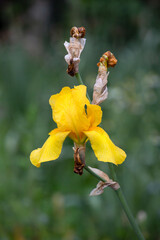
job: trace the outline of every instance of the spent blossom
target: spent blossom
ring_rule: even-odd
[[[108,96],[108,87],[107,89],[108,78],[109,72],[107,72],[108,68],[109,67],[113,67],[116,65],[117,61],[117,60],[113,54],[109,51],[108,51],[104,53],[97,65],[99,67],[98,70],[98,74],[97,76],[95,86],[94,84],[93,99],[92,104],[96,104],[98,105],[104,101]]]
[[[84,38],[85,34],[85,29],[84,27],[76,28],[78,27],[74,27],[71,29],[71,33],[70,42],[65,41],[64,45],[68,53],[69,54],[65,55],[65,61],[67,62],[68,66],[68,67],[67,71],[69,75],[74,76],[77,72],[78,74],[79,69],[79,65],[81,52],[82,52],[86,42],[86,39]]]

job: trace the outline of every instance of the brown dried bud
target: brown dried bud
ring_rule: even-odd
[[[118,190],[120,188],[120,184],[119,186],[118,182],[116,182],[111,179],[110,179],[108,175],[102,171],[96,168],[93,168],[88,166],[95,174],[99,176],[105,180],[105,182],[100,181],[97,185],[96,188],[95,188],[91,191],[90,196],[96,196],[102,194],[104,192],[104,188],[109,187],[110,187],[115,190]]]
[[[79,33],[79,37],[84,38],[85,36],[86,31],[84,27],[79,27],[78,29]]]
[[[93,99],[92,104],[94,104],[98,105],[104,101],[106,98],[107,100],[108,94],[107,84],[108,80],[108,74],[110,74],[106,72],[106,67],[104,65],[100,65],[99,68],[98,74],[96,79],[96,83],[94,84]]]
[[[84,38],[79,38],[71,37],[69,42],[65,41],[64,45],[68,53],[69,54],[65,55],[65,59],[68,65],[68,67],[67,71],[69,75],[74,76],[77,72],[78,74],[79,68],[80,56],[83,49],[85,45],[86,39]],[[73,30],[74,32],[74,29]]]
[[[75,144],[75,147],[73,148],[74,152],[74,172],[77,174],[82,175],[83,173],[83,168],[85,165],[85,146],[80,146],[80,147]]]
[[[107,87],[108,77],[109,72],[107,72],[107,68],[109,67],[113,67],[116,65],[117,61],[117,60],[113,54],[109,51],[108,51],[104,53],[100,59],[101,60],[97,63],[98,69],[98,74],[97,76],[95,86],[94,84],[93,99],[92,104],[96,104],[98,105],[104,101],[108,96],[108,91]]]
[[[78,38],[78,36],[79,32],[77,27],[72,27],[70,31],[71,38],[72,37]]]
[[[72,59],[70,60],[70,64],[68,65],[67,72],[69,75],[73,77],[75,74],[76,73],[74,63]]]
[[[117,64],[117,60],[113,54],[109,51],[108,51],[103,54],[103,55],[100,59],[100,60],[97,64],[98,67],[101,65],[105,66],[107,71],[107,67],[113,67]]]
[[[100,62],[104,63],[103,62],[103,61],[107,61],[102,57],[100,58]]]
[[[117,64],[117,60],[113,54],[109,51],[108,51],[104,53],[103,57],[106,58],[107,56],[107,66],[109,67],[113,67]]]
[[[71,37],[78,38],[84,38],[85,34],[86,31],[84,27],[78,27],[80,28],[74,27],[72,27],[70,33]]]

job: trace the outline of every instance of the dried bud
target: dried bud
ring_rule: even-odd
[[[109,51],[108,51],[104,53],[100,59],[100,60],[97,64],[98,68],[99,67],[95,85],[94,84],[93,99],[92,104],[94,104],[98,105],[104,101],[108,96],[108,92],[107,85],[109,72],[108,74],[107,69],[109,67],[113,67],[116,65],[117,61],[117,60],[113,54]]]
[[[109,51],[105,52],[103,56],[104,56],[105,59],[107,57],[108,58],[107,62],[107,66],[109,67],[113,67],[117,64],[117,60],[113,54]]]
[[[90,196],[94,196],[102,194],[104,192],[104,188],[109,187],[110,187],[115,190],[118,190],[120,187],[120,185],[116,182],[111,179],[110,179],[108,175],[102,171],[96,168],[89,167],[93,172],[105,180],[105,182],[100,181],[97,185],[96,188],[95,188],[91,191]]]
[[[73,149],[74,151],[74,172],[77,174],[82,175],[83,173],[83,168],[85,165],[85,145],[83,146],[77,146],[76,143]]]
[[[71,38],[72,37],[78,38],[78,36],[79,32],[77,27],[72,27],[70,31]]]
[[[96,65],[99,67],[101,65],[105,66],[107,71],[107,67],[113,67],[117,64],[117,60],[113,54],[109,51],[108,51],[104,53],[100,59],[99,63]]]
[[[78,27],[80,28],[74,27],[72,27],[70,33],[71,37],[78,38],[84,38],[85,34],[85,30],[86,31],[84,27]]]
[[[94,104],[98,105],[104,101],[106,98],[107,100],[108,94],[108,90],[107,85],[108,79],[107,81],[109,73],[106,72],[106,68],[104,66],[100,66],[99,69],[99,71],[97,76],[95,86],[94,84],[93,99],[92,104]]]
[[[69,66],[68,64],[67,72],[69,75],[73,77],[78,71],[79,69],[79,65],[80,59],[78,58],[75,60],[71,59],[70,62]]]
[[[79,27],[78,29],[79,33],[79,37],[84,38],[85,36],[86,31],[84,27]]]
[[[74,76],[77,72],[78,74],[79,69],[80,55],[85,45],[86,39],[84,38],[79,38],[71,37],[70,40],[70,42],[67,42],[65,41],[64,45],[68,53],[69,54],[65,55],[65,59],[68,65],[68,69],[67,71],[69,75]]]

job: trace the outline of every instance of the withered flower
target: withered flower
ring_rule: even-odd
[[[71,37],[80,38],[84,38],[85,34],[85,30],[86,31],[84,27],[78,27],[80,28],[74,27],[73,26],[70,32],[71,36]]]
[[[80,175],[84,174],[83,173],[83,169],[85,165],[85,144],[81,145],[80,146],[75,143],[74,144],[74,148],[73,146],[74,154],[74,172]]]
[[[69,75],[74,76],[77,72],[78,74],[79,69],[80,55],[85,45],[86,39],[82,37],[85,35],[85,28],[83,27],[78,28],[74,27],[71,30],[71,36],[73,37],[70,37],[70,42],[65,41],[64,45],[68,53],[65,57],[65,59],[66,63],[67,61],[68,67],[67,71]]]
[[[104,190],[106,187],[110,187],[115,190],[118,190],[120,187],[119,183],[114,181],[111,179],[110,179],[108,175],[102,171],[96,168],[88,167],[93,172],[97,175],[105,180],[106,181],[102,181],[98,182],[97,186],[91,191],[90,196],[94,196],[102,194]]]
[[[117,60],[113,54],[109,51],[108,51],[104,53],[100,59],[100,60],[97,65],[99,67],[98,70],[98,74],[97,76],[95,86],[94,84],[93,99],[92,104],[94,104],[98,105],[104,101],[108,96],[108,92],[107,85],[109,72],[107,72],[108,67],[113,67],[116,65],[117,61]]]
[[[100,59],[100,62],[97,64],[99,68],[100,65],[103,65],[107,67],[105,68],[109,67],[113,67],[117,64],[117,60],[113,54],[114,53],[112,53],[109,51],[108,51],[104,53]]]

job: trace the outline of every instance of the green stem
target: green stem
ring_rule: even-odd
[[[119,189],[115,191],[116,194],[120,201],[121,205],[123,208],[133,229],[136,234],[138,239],[140,240],[144,240],[144,238],[137,223],[136,222],[131,211],[125,198],[121,189],[120,187]],[[117,181],[117,179],[116,172],[115,172],[113,164],[110,163],[108,164],[109,166],[112,178],[113,181]]]
[[[138,239],[140,240],[144,240],[144,238],[134,218],[131,211],[125,198],[121,189],[122,188],[120,188],[115,191],[115,194],[116,192],[118,198],[119,198],[121,205],[125,212],[132,227],[136,234]],[[86,165],[84,167],[87,172],[88,170],[88,172],[99,180],[105,182],[107,181],[101,177],[94,172]],[[116,181],[117,179],[116,174],[114,170],[114,168],[112,164],[109,164],[110,172],[111,170],[112,180]]]
[[[79,84],[81,85],[85,85],[84,84],[81,77],[79,73],[76,73],[75,75]],[[88,91],[86,94],[88,99],[89,99],[90,103],[91,101],[91,100],[88,94]]]
[[[81,77],[79,73],[76,73],[75,75],[79,84],[80,85],[84,85],[84,84]]]
[[[136,222],[131,211],[125,198],[121,189],[120,187],[119,189],[115,191],[116,194],[120,201],[121,205],[125,212],[131,225],[139,240],[144,240],[144,238],[139,228],[139,227]],[[85,165],[84,167],[86,171],[87,171],[92,175],[98,179],[104,182],[105,182],[105,179],[102,178],[93,172],[89,167]],[[113,164],[109,164],[109,166],[112,178],[113,181],[117,181],[117,179],[116,172],[115,172]],[[84,84],[81,77],[79,73],[76,73],[75,75],[78,81],[78,83],[84,85]],[[91,102],[90,98],[87,92],[87,96],[90,101]]]

